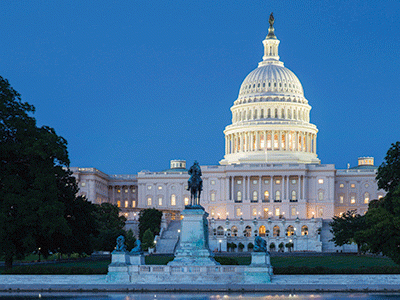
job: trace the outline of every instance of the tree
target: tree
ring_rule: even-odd
[[[147,251],[149,248],[153,248],[154,246],[154,236],[150,228],[149,228],[144,232],[143,236],[143,240],[142,245],[143,250]]]
[[[366,243],[367,249],[371,252],[376,254],[381,253],[391,258],[395,263],[400,264],[400,184],[395,191],[391,191],[384,197],[378,200],[374,200],[370,202],[368,211],[366,214],[366,221],[367,225],[365,230],[362,232],[362,236]]]
[[[239,251],[242,252],[244,248],[245,247],[243,243],[239,242],[238,247]]]
[[[139,239],[142,240],[144,232],[148,230],[149,228],[152,233],[154,237],[155,236],[159,234],[161,226],[162,212],[154,208],[150,208],[152,209],[146,209],[141,211],[139,215]]]
[[[94,212],[94,217],[96,220],[96,225],[99,233],[95,239],[95,249],[101,251],[111,251],[115,248],[116,242],[117,237],[121,235],[126,235],[126,233],[123,229],[125,225],[126,219],[124,216],[120,216],[119,213],[120,211],[118,207],[112,204],[108,203],[103,203],[100,205],[96,205],[96,208]]]
[[[387,152],[384,162],[379,166],[376,178],[379,189],[383,189],[388,192],[392,192],[399,186],[400,182],[400,142],[398,141],[395,143],[393,143]]]
[[[249,251],[252,251],[254,248],[254,244],[253,243],[249,243],[247,248],[248,248]]]
[[[271,242],[269,246],[269,247],[271,251],[275,250],[276,246],[275,243]]]
[[[284,244],[282,241],[278,246],[280,252],[284,252]]]
[[[294,246],[293,242],[289,242],[285,244],[285,247],[288,248],[288,251],[291,252]]]
[[[69,178],[70,174],[68,170],[69,163],[66,140],[56,134],[54,129],[46,126],[36,127],[36,121],[30,114],[34,113],[35,108],[26,102],[22,102],[20,94],[11,87],[7,80],[0,77],[0,251],[5,257],[5,268],[11,268],[14,257],[22,258],[26,254],[41,248],[41,253],[45,255],[51,250],[59,247],[63,236],[71,236],[72,232],[64,214],[66,207],[65,198],[60,188],[65,178]],[[70,195],[74,197],[75,185],[64,186],[65,190],[72,188]]]
[[[333,221],[328,224],[332,227],[330,230],[334,237],[329,241],[333,241],[336,246],[342,246],[346,244],[356,243],[359,255],[361,252],[361,247],[365,242],[363,237],[360,233],[366,228],[365,216],[358,215],[356,210],[350,210],[340,216],[334,216]]]

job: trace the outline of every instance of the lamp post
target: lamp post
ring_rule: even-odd
[[[219,243],[219,251],[221,254],[222,241],[220,238]]]
[[[41,262],[41,247],[39,247],[38,249],[38,253],[39,259],[38,257],[38,262]]]

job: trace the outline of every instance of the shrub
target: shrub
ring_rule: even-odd
[[[239,265],[239,264],[236,259],[229,257],[215,257],[215,260],[218,262],[222,265]]]
[[[249,243],[248,246],[248,250],[251,251],[254,249],[254,244],[253,243]]]
[[[273,251],[276,247],[275,243],[271,242],[269,246],[270,250]]]
[[[240,242],[238,245],[239,250],[242,251],[243,251],[244,247],[245,247],[243,243]]]
[[[29,274],[34,275],[94,275],[107,274],[108,269],[107,267],[97,268],[93,268],[81,266],[74,266],[66,267],[68,266],[46,265],[29,265],[25,266],[16,266],[11,269],[4,270],[3,274],[18,274],[25,275]]]
[[[283,252],[284,250],[284,243],[282,242],[278,245],[279,251]]]

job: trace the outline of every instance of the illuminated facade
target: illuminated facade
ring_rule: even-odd
[[[292,242],[296,251],[337,251],[330,242],[329,219],[352,208],[363,214],[367,209],[369,201],[384,196],[384,191],[378,190],[375,178],[376,168],[371,157],[359,158],[358,166],[342,170],[337,170],[333,164],[321,164],[317,156],[317,127],[310,122],[310,106],[304,95],[303,87],[294,73],[285,67],[279,59],[278,52],[279,42],[271,26],[264,42],[264,56],[258,67],[247,76],[240,87],[239,95],[231,108],[232,123],[225,128],[225,154],[219,165],[201,166],[203,175],[203,187],[201,203],[209,214],[211,249],[226,250],[229,244],[244,244],[244,250],[248,249],[255,235],[262,236],[278,248],[278,244]],[[139,210],[154,207],[164,212],[163,226],[166,232],[169,221],[179,219],[180,213],[189,202],[190,193],[186,190],[188,177],[185,160],[173,160],[169,169],[159,172],[142,171],[134,175],[107,175],[93,168],[71,168],[80,185],[80,193],[86,195],[89,200],[96,203],[109,202],[119,206],[128,219],[134,220]]]

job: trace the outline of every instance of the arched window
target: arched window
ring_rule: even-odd
[[[170,199],[171,203],[171,206],[175,206],[176,204],[176,195],[174,194],[172,194]]]
[[[257,202],[258,200],[258,192],[257,191],[253,191],[253,200],[252,198],[253,202]]]
[[[269,202],[269,193],[267,189],[264,193],[264,202]]]
[[[286,234],[288,237],[294,235],[294,227],[291,225],[289,225],[286,230]]]
[[[275,225],[273,228],[273,236],[275,237],[279,237],[280,235],[280,230],[279,226]]]
[[[245,232],[244,233],[245,237],[251,237],[251,227],[250,226],[246,226],[245,228]]]
[[[220,236],[224,236],[224,228],[221,226],[220,225],[217,229],[217,235]]]
[[[278,118],[278,110],[276,107],[275,111],[275,115],[274,118]]]
[[[184,201],[184,205],[189,205],[189,197],[187,196],[185,196]]]
[[[305,224],[303,227],[302,225],[301,232],[302,236],[307,235],[308,235],[308,228]]]
[[[281,200],[281,194],[279,190],[277,190],[275,194],[275,201],[280,202]]]
[[[319,191],[318,194],[318,199],[319,201],[323,201],[324,197],[324,195],[323,191]]]
[[[364,203],[367,204],[369,203],[370,198],[370,194],[367,192],[365,192],[364,195]]]
[[[259,236],[262,237],[266,236],[266,227],[263,225],[259,227]]]
[[[234,225],[231,229],[231,235],[236,237],[238,234],[238,228],[235,226]]]
[[[291,194],[291,199],[292,201],[296,201],[297,199],[296,191],[294,189]]]
[[[238,191],[237,194],[237,201],[240,202],[242,201],[242,195],[241,191]]]
[[[267,112],[267,118],[271,118],[271,109],[269,108]]]
[[[285,112],[283,108],[281,111],[281,118],[284,119],[285,119]]]

